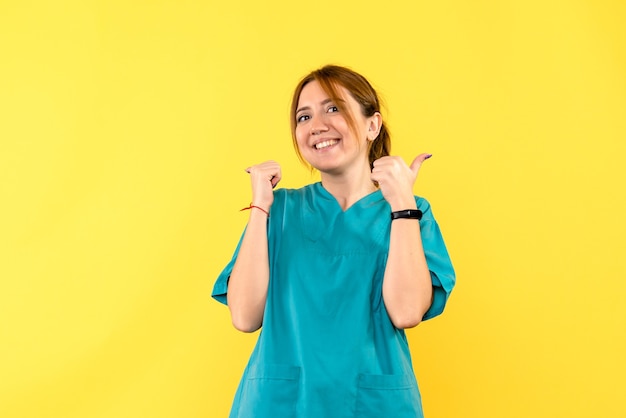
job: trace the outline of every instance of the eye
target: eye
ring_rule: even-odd
[[[337,106],[332,105],[328,108],[327,112],[329,113],[334,112],[332,113],[337,112],[339,111],[339,110]]]
[[[310,118],[309,115],[305,114],[301,114],[303,115],[298,116],[296,120],[297,122],[298,123],[303,122],[309,119]]]

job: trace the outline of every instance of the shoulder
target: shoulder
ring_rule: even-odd
[[[306,212],[306,208],[310,206],[309,202],[314,201],[313,195],[315,192],[315,184],[311,184],[300,188],[278,188],[274,190],[274,201],[271,207],[269,220],[272,231],[277,228],[282,232],[288,223],[293,228],[294,222],[297,224],[301,218],[302,213]]]
[[[300,188],[281,188],[274,190],[274,197],[275,201],[282,202],[289,200],[296,200],[302,199],[315,194],[319,193],[317,183],[313,183]]]
[[[418,208],[424,212],[426,210],[430,210],[431,206],[428,200],[423,197],[415,195],[414,197]]]
[[[417,208],[422,211],[423,216],[422,219],[425,220],[433,220],[433,218],[431,206],[428,200],[422,197],[416,195],[414,196],[417,206]]]

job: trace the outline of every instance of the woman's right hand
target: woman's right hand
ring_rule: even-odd
[[[246,168],[245,171],[250,174],[252,190],[252,205],[261,207],[268,211],[273,203],[273,189],[278,183],[282,177],[280,165],[276,162],[271,160]]]

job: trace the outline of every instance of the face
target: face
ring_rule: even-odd
[[[362,115],[360,106],[344,87],[339,87],[339,92],[343,98],[345,107],[349,109],[355,119],[357,130],[356,134],[351,130],[346,119],[335,102],[331,99],[316,80],[310,82],[303,88],[299,98],[296,113],[296,141],[302,157],[310,164],[321,172],[328,174],[342,174],[353,169],[359,169],[365,165],[369,168],[367,140],[373,129],[377,132],[380,114],[368,118]]]

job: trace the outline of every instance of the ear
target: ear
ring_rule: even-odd
[[[380,132],[382,125],[382,116],[379,112],[375,112],[375,114],[368,118],[368,126],[367,139],[370,141],[374,141],[378,136]]]

